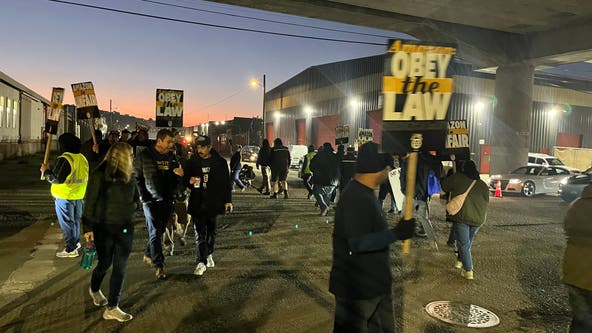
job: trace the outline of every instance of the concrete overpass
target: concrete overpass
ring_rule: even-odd
[[[491,168],[494,173],[505,171],[526,163],[530,134],[533,76],[535,70],[567,63],[586,61],[592,62],[592,0],[524,0],[518,1],[496,0],[404,0],[391,1],[373,0],[215,0],[213,2],[223,3],[282,13],[388,30],[409,34],[421,40],[454,43],[458,46],[458,56],[486,71],[497,73],[496,86],[497,107],[494,112],[496,120],[493,130]]]

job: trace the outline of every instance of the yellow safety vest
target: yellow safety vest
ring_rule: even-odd
[[[74,200],[79,200],[84,198],[87,186],[89,171],[89,167],[88,162],[82,154],[75,154],[67,152],[59,156],[66,159],[70,165],[71,169],[71,173],[67,177],[64,183],[58,184],[52,184],[51,189],[52,196],[59,199]]]
[[[312,172],[310,169],[310,163],[313,158],[316,154],[316,152],[309,152],[311,153],[307,153],[306,158],[307,162],[304,171],[305,174],[312,174]]]

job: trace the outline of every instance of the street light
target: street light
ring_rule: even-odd
[[[263,96],[262,117],[263,127],[262,130],[262,138],[264,139],[266,136],[266,130],[265,125],[266,127],[265,120],[265,103],[266,83],[266,75],[264,74],[261,82],[255,79],[251,79],[249,83],[252,88],[261,87],[263,88]]]

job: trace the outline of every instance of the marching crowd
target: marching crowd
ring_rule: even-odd
[[[106,139],[96,143],[90,140],[83,143],[72,133],[62,134],[58,139],[61,154],[52,167],[42,163],[40,170],[51,186],[57,217],[64,236],[65,248],[55,255],[60,258],[79,257],[81,227],[84,239],[95,244],[98,260],[90,280],[89,293],[95,306],[107,306],[102,317],[123,322],[134,318],[119,307],[128,258],[131,252],[134,232],[133,218],[137,209],[142,208],[146,222],[148,238],[142,261],[155,270],[156,279],[166,279],[165,253],[172,253],[176,233],[184,244],[184,231],[191,223],[195,231],[195,275],[200,276],[215,265],[213,255],[217,236],[216,216],[233,211],[232,194],[237,187],[243,192],[248,186],[241,178],[241,149],[238,145],[229,163],[213,148],[209,136],[197,136],[191,151],[181,144],[179,133],[168,129],[161,129],[152,143],[146,131],[141,129],[132,136],[127,133],[110,132]],[[419,152],[415,185],[412,198],[413,218],[409,220],[400,219],[395,228],[389,229],[383,209],[387,196],[391,197],[388,212],[399,214],[404,203],[395,201],[395,190],[406,194],[407,157],[380,152],[377,144],[370,142],[361,146],[357,154],[353,147],[338,146],[337,153],[328,142],[319,147],[309,146],[299,171],[308,198],[314,197],[320,215],[325,216],[333,210],[335,215],[333,235],[333,261],[329,282],[329,291],[335,295],[334,332],[367,331],[394,332],[389,247],[391,243],[416,236],[436,240],[429,218],[429,201],[437,182],[437,192],[444,191],[458,206],[458,211],[447,213],[447,220],[452,222],[448,243],[456,249],[455,267],[461,269],[460,275],[468,280],[474,279],[471,248],[475,235],[486,219],[490,188],[481,180],[474,161],[458,161],[458,172],[443,176],[441,160],[426,152]],[[256,191],[272,199],[289,198],[287,178],[291,161],[290,151],[277,137],[272,147],[267,139],[263,140],[256,162],[256,168],[261,170],[262,182]],[[391,187],[389,172],[400,167],[400,189]],[[101,282],[111,267],[108,298],[101,291]]]

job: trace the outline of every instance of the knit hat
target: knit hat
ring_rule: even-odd
[[[357,161],[356,170],[357,173],[376,173],[382,171],[389,165],[385,159],[378,151],[378,144],[371,142],[366,143],[359,149]]]
[[[211,145],[211,141],[209,137],[207,136],[198,136],[197,140],[196,141],[196,145],[203,146],[209,146]]]

